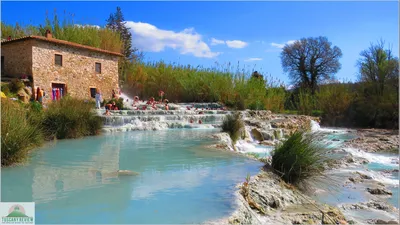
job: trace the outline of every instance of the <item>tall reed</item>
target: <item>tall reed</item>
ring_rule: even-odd
[[[40,144],[43,140],[42,132],[39,123],[31,123],[32,115],[28,114],[26,109],[19,103],[9,99],[1,98],[1,162],[2,166],[6,166],[24,161],[26,159],[27,153],[30,149]]]

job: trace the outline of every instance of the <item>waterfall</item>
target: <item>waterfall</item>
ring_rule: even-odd
[[[321,128],[319,124],[320,123],[315,122],[317,121],[311,120],[310,124],[311,122],[311,132],[316,132],[320,130]]]
[[[158,130],[171,129],[184,128],[211,129],[220,127],[226,114],[232,113],[228,111],[218,110],[195,111],[193,110],[122,110],[110,111],[111,115],[104,115],[105,110],[97,110],[97,113],[102,117],[104,125],[104,130],[109,132],[118,131],[145,130]]]
[[[124,107],[129,109],[133,109],[133,106],[132,106],[134,102],[134,100],[130,98],[130,97],[123,93],[121,93],[120,98],[122,98],[123,99]]]

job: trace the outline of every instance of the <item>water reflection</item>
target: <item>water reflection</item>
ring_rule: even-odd
[[[248,173],[255,174],[261,164],[242,157],[213,149],[204,148],[204,145],[211,144],[215,141],[209,138],[210,131],[178,130],[168,131],[131,132],[105,135],[77,140],[58,141],[55,145],[50,145],[34,152],[31,162],[26,166],[3,169],[2,201],[36,201],[36,223],[179,223],[196,223],[226,215],[233,210],[232,195],[236,184],[244,179]],[[127,170],[139,172],[139,176],[118,176],[117,170]],[[178,210],[183,217],[177,217]]]
[[[70,148],[68,141],[60,142],[53,151],[69,151],[68,158],[57,159],[57,155],[44,156],[47,152],[38,152],[36,158],[42,159],[40,164],[32,163],[34,174],[32,186],[32,198],[36,203],[40,203],[44,201],[55,200],[66,197],[62,192],[69,192],[77,190],[97,187],[115,182],[118,177],[120,148],[120,144],[123,140],[123,136],[105,136],[98,145],[93,147],[80,145],[75,149]],[[71,159],[75,158],[83,158],[82,152],[86,153],[89,157],[87,160],[78,162]],[[57,165],[54,165],[54,162],[61,162]]]

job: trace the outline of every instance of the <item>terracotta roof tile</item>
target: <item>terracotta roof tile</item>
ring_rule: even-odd
[[[4,40],[4,38],[1,42],[2,45],[19,41],[24,41],[30,39],[32,39],[44,41],[53,43],[66,45],[78,48],[86,49],[88,50],[95,51],[118,56],[124,56],[120,53],[114,52],[106,50],[85,45],[78,44],[76,43],[58,39],[54,38],[48,38],[41,36],[35,36],[31,35],[33,36],[25,36],[20,38],[16,38],[9,40]]]

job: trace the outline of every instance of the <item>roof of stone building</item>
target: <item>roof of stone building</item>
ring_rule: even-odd
[[[2,45],[10,43],[32,39],[49,42],[57,44],[60,44],[88,50],[110,54],[118,56],[124,56],[120,53],[114,52],[93,47],[76,43],[58,39],[54,38],[47,38],[42,36],[38,36],[30,35],[32,36],[27,36],[19,38],[15,38],[10,40],[4,40],[4,38],[1,42]]]

